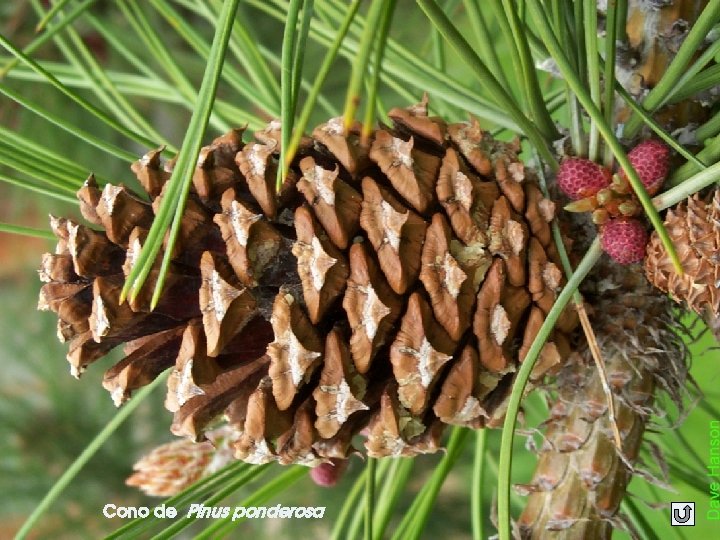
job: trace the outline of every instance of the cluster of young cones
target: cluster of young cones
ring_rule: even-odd
[[[613,260],[621,264],[632,264],[643,260],[648,239],[646,228],[641,218],[642,208],[631,187],[625,171],[613,175],[609,169],[586,158],[570,157],[562,161],[557,177],[558,186],[573,202],[565,206],[566,210],[573,212],[591,212],[593,222],[598,226],[603,248]],[[670,152],[668,147],[660,141],[649,139],[635,146],[628,154],[628,158],[648,194],[653,195],[659,191],[669,171]]]

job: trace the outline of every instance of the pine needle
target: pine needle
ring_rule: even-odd
[[[46,26],[71,0],[58,0],[50,9],[38,23],[35,29],[35,32],[38,33],[42,32]]]
[[[344,127],[346,132],[350,130],[355,120],[355,115],[360,103],[364,80],[368,67],[376,33],[384,11],[383,6],[387,3],[383,1],[375,1],[371,5],[365,24],[364,30],[355,62],[354,62],[350,81],[347,88],[344,112]]]
[[[284,180],[286,168],[286,155],[289,145],[295,117],[296,103],[295,81],[298,77],[297,70],[302,68],[296,63],[300,57],[295,53],[299,41],[297,25],[304,0],[291,0],[288,10],[283,36],[281,58],[282,56],[281,75],[281,134],[280,161],[281,165],[278,169],[276,185],[276,191],[279,192]]]
[[[72,464],[67,468],[24,523],[16,535],[16,540],[21,540],[25,538],[37,522],[88,462],[117,429],[153,391],[157,387],[166,381],[165,377],[159,375],[156,380],[140,390],[134,398],[126,404],[87,446]]]
[[[622,440],[616,419],[616,412],[614,402],[614,397],[610,387],[605,363],[596,338],[583,303],[581,302],[575,305],[579,318],[582,327],[586,337],[589,349],[594,360],[607,402],[609,419],[613,432],[616,447],[622,452]]]
[[[55,238],[54,234],[50,231],[44,229],[40,229],[0,222],[0,233],[8,233],[18,235],[54,240]]]
[[[211,112],[235,14],[240,0],[229,0],[225,4],[219,20],[195,109],[185,136],[180,154],[162,202],[142,250],[128,277],[121,293],[120,301],[123,303],[129,292],[131,298],[136,297],[145,283],[163,243],[163,239],[169,227],[169,234],[160,270],[151,303],[153,309],[159,300],[175,242],[178,236],[183,213],[196,162]]]
[[[602,253],[598,237],[588,250],[569,281],[560,293],[549,312],[518,371],[508,403],[506,415],[502,430],[499,471],[498,478],[498,522],[500,538],[503,540],[511,538],[510,511],[510,496],[513,440],[514,441],[515,429],[521,401],[534,366],[545,343],[560,314],[575,293],[582,280],[586,277]]]

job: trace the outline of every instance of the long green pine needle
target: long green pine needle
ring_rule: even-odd
[[[600,67],[598,59],[597,16],[597,6],[595,0],[584,0],[583,12],[584,20],[584,41],[586,54],[587,74],[587,80],[589,84],[591,98],[600,111],[602,106]],[[599,150],[599,131],[595,121],[591,119],[588,146],[588,158],[592,161],[597,161]],[[581,5],[579,1],[574,5]]]
[[[386,475],[378,475],[378,479],[382,482],[382,487],[375,507],[376,511],[373,521],[373,538],[378,539],[385,537],[385,532],[392,516],[393,511],[400,500],[403,494],[412,472],[415,460],[411,458],[395,458]]]
[[[361,135],[361,140],[366,144],[374,128],[376,120],[376,104],[378,91],[382,70],[382,62],[388,38],[391,23],[396,4],[396,0],[389,0],[383,5],[384,9],[381,15],[380,24],[375,42],[375,53],[372,64],[373,69],[369,84],[369,89],[367,93],[367,101]]]
[[[172,27],[185,42],[202,57],[203,61],[207,59],[211,46],[193,26],[190,21],[185,20],[180,12],[175,9],[165,0],[151,0],[150,4]],[[242,97],[252,102],[260,109],[272,116],[279,114],[279,109],[272,97],[262,88],[252,85],[242,73],[230,63],[225,65],[222,74],[223,79]]]
[[[540,87],[537,72],[534,66],[534,61],[531,54],[526,31],[519,18],[516,0],[502,0],[506,20],[509,25],[520,63],[521,77],[519,81],[525,91],[527,102],[534,122],[546,140],[553,140],[559,138],[559,134],[547,109]]]
[[[449,473],[457,461],[461,454],[470,432],[468,428],[453,427],[446,448],[446,453],[433,471],[430,477],[416,497],[392,536],[392,540],[403,540],[407,538],[414,539],[419,538],[429,517],[433,505]]]
[[[166,231],[170,228],[164,255],[150,306],[155,306],[159,300],[175,242],[179,233],[180,225],[189,189],[205,131],[210,117],[232,27],[239,0],[227,0],[219,19],[195,109],[183,142],[181,151],[169,182],[169,188],[165,194],[144,246],[127,279],[121,294],[122,302],[129,292],[133,298],[138,294],[148,276],[156,258],[162,246]]]
[[[361,94],[363,87],[364,78],[367,72],[371,52],[374,45],[374,40],[378,26],[384,11],[383,8],[386,4],[388,0],[374,0],[371,4],[369,12],[365,22],[365,26],[353,66],[350,80],[347,87],[344,111],[344,127],[346,132],[349,131],[355,120],[355,116],[361,100]]]
[[[44,30],[46,26],[59,12],[65,8],[68,3],[73,0],[58,0],[48,11],[38,23],[36,26],[35,31],[38,33]]]
[[[46,188],[24,180],[20,180],[15,178],[0,174],[0,181],[45,196],[70,204],[74,207],[77,205],[77,198],[68,194],[61,190],[56,187]]]
[[[655,207],[661,210],[668,208],[684,200],[688,197],[713,184],[720,182],[720,161],[688,178],[675,187],[655,197],[653,200]]]
[[[46,229],[40,229],[13,224],[0,222],[0,233],[5,233],[24,236],[54,240],[56,239],[55,235],[50,231]]]
[[[294,56],[292,60],[292,74],[291,89],[292,93],[291,100],[293,111],[296,110],[303,77],[302,76],[306,49],[310,26],[313,17],[314,9],[314,0],[304,0],[300,16],[299,29],[296,46],[294,48]]]
[[[307,97],[299,115],[298,119],[293,128],[293,132],[288,144],[283,165],[287,171],[290,162],[293,158],[314,110],[317,99],[320,94],[322,86],[325,81],[336,58],[342,42],[346,35],[351,23],[357,12],[362,0],[354,0],[348,7],[345,18],[338,30],[335,38],[328,50],[315,77],[313,85]]]
[[[297,25],[303,0],[291,0],[288,9],[283,36],[281,54],[281,136],[280,163],[285,164],[287,152],[294,124],[295,111],[294,90],[293,84],[298,75],[294,71],[300,67],[292,63],[298,60],[295,50],[298,39],[298,32]],[[284,165],[278,168],[278,174],[275,191],[279,191],[283,183],[286,167]]]
[[[516,423],[521,401],[534,366],[544,345],[560,314],[577,290],[579,286],[598,260],[602,252],[598,238],[596,238],[588,250],[565,287],[561,291],[552,307],[548,313],[516,375],[510,396],[502,430],[498,479],[498,528],[500,540],[511,540],[510,511],[510,500],[513,445]]]
[[[0,126],[0,137],[6,145],[12,146],[14,150],[30,155],[43,155],[43,167],[48,164],[56,170],[60,170],[72,176],[79,178],[87,176],[88,168],[48,148],[44,145],[28,137],[17,131]],[[70,185],[77,186],[76,181]]]
[[[74,136],[124,161],[130,163],[136,160],[136,155],[109,142],[104,139],[82,129],[66,120],[60,116],[44,108],[40,105],[26,98],[20,93],[10,89],[7,85],[0,83],[0,93],[11,99],[26,109],[36,114]]]
[[[377,459],[369,457],[366,464],[367,471],[365,489],[364,522],[364,540],[372,540],[373,536],[373,518],[375,510],[375,495],[376,473]]]
[[[349,536],[346,531],[349,522],[353,515],[362,516],[362,513],[357,513],[357,504],[365,486],[368,469],[364,468],[361,474],[355,480],[351,488],[346,492],[343,505],[333,525],[330,536],[330,540],[340,540]],[[381,463],[381,469],[383,464]]]
[[[25,149],[12,144],[4,144],[0,141],[0,163],[1,163],[35,178],[41,182],[53,185],[60,189],[73,194],[80,186],[85,175],[80,176],[67,171],[58,166],[49,159],[47,165],[38,160],[38,154],[26,152]]]
[[[242,64],[257,88],[272,94],[273,100],[279,110],[280,102],[280,85],[259,47],[257,38],[250,34],[250,23],[241,21],[243,24],[236,24],[233,30],[233,36],[231,39],[231,49],[238,60]],[[216,0],[212,5],[219,6]],[[216,14],[220,8],[216,7]]]
[[[704,148],[697,153],[695,157],[704,164],[716,163],[720,158],[720,134],[706,141]],[[692,162],[688,162],[672,172],[670,177],[667,183],[671,186],[677,186],[702,169],[698,167]]]
[[[70,24],[81,15],[85,13],[97,0],[86,0],[78,4],[71,10],[67,14],[64,18],[41,35],[36,37],[23,49],[23,53],[28,56],[32,55],[39,48],[50,40],[56,34]],[[7,61],[0,70],[0,80],[6,75],[21,62],[17,57],[14,57]]]
[[[475,41],[481,57],[483,61],[498,80],[502,87],[509,89],[510,87],[503,68],[499,60],[496,50],[496,44],[494,38],[489,31],[478,2],[474,0],[463,0],[464,5],[472,29],[476,37]]]
[[[500,85],[497,80],[479,58],[434,0],[417,0],[418,4],[428,17],[454,49],[459,53],[461,57],[472,69],[491,95],[498,106],[505,109],[510,116],[525,134],[544,159],[555,171],[558,167],[558,163],[550,149],[547,141],[535,125],[527,118],[514,100]]]
[[[103,90],[102,95],[106,96],[103,101],[108,103],[108,108],[112,107],[118,120],[134,131],[141,134],[159,146],[165,146],[172,153],[176,153],[177,149],[161,135],[119,90],[84,42],[78,32],[72,26],[67,26],[67,32],[82,61],[87,67],[88,77],[97,82],[97,88]],[[61,14],[61,21],[66,17]]]
[[[158,36],[156,29],[136,0],[118,0],[117,5],[140,40],[144,43],[155,62],[159,63],[163,70],[170,78],[173,84],[189,104],[192,112],[198,98],[193,85],[187,77],[185,72],[177,62],[176,57],[168,48]],[[216,108],[218,114],[211,114],[210,122],[217,130],[226,131],[230,129],[230,125],[219,117],[223,110],[229,106],[218,101]],[[238,121],[234,119],[233,126]]]
[[[159,64],[181,93],[193,103],[197,97],[194,88],[166,45],[158,37],[153,26],[140,6],[133,0],[118,0],[117,5],[135,33],[144,44],[152,55],[153,59]]]
[[[696,156],[691,153],[680,144],[655,121],[632,97],[616,79],[615,86],[617,92],[631,109],[642,118],[644,123],[650,127],[652,131],[656,133],[661,138],[672,148],[690,162],[696,166],[701,170],[705,168],[705,164],[700,161]]]
[[[484,480],[483,472],[486,455],[486,449],[487,429],[477,429],[475,436],[475,448],[473,464],[473,472],[471,482],[471,523],[473,540],[484,540],[483,527],[484,518],[487,513],[484,504],[483,494]]]
[[[54,35],[53,40],[69,64],[79,70],[88,82],[89,86],[108,111],[112,113],[120,124],[144,136],[149,140],[154,140],[158,144],[165,144],[164,139],[135,109],[124,96],[119,92],[83,41],[77,31],[70,25],[62,25],[72,44],[72,48],[58,32]],[[45,12],[39,0],[31,0],[31,4],[38,15],[42,16]],[[56,13],[60,25],[66,17],[61,10]]]
[[[364,531],[365,515],[365,511],[357,511],[364,506],[362,501],[360,501],[358,507],[351,508],[351,515],[352,519],[343,537],[346,540],[361,540],[361,535]],[[375,473],[376,481],[386,477],[391,464],[390,460],[384,459],[380,459],[377,464]],[[364,479],[360,488],[366,488],[368,481],[368,474],[363,474],[361,478]],[[364,467],[365,471],[367,471],[367,467]],[[363,491],[363,497],[366,495]]]
[[[529,101],[528,89],[522,85],[523,75],[523,69],[522,64],[517,47],[516,47],[511,27],[504,11],[502,0],[489,0],[484,5],[493,23],[497,26],[503,41],[499,40],[500,36],[496,35],[493,40],[496,43],[502,43],[499,47],[505,46],[504,50],[506,50],[509,57],[505,64],[510,64],[509,68],[513,76],[510,78],[509,83],[505,88],[517,101],[519,106],[526,108]]]
[[[389,39],[384,59],[382,77],[383,81],[405,99],[415,100],[425,91],[432,94],[435,98],[446,102],[477,117],[517,132],[518,127],[507,114],[485,97],[462,82],[438,70],[417,55],[406,49],[393,39]],[[340,5],[333,25],[326,23],[320,24],[317,19],[311,24],[310,37],[327,47],[333,40],[336,34],[335,28],[340,25],[346,7],[340,2],[336,2]],[[249,4],[278,19],[284,20],[285,11],[260,0],[248,0]],[[356,57],[358,42],[348,37],[341,45],[340,54],[352,62]],[[318,12],[329,5],[324,3],[317,6]],[[274,4],[285,6],[285,2],[274,0]],[[357,16],[358,21],[363,21],[363,17]],[[329,4],[337,3],[331,0]]]
[[[673,104],[681,102],[690,98],[696,94],[703,92],[709,91],[720,84],[720,64],[715,64],[701,71],[697,74],[683,82],[682,86],[678,85],[678,90],[668,99],[668,103]]]
[[[152,147],[156,145],[156,141],[153,141],[127,128],[116,121],[63,84],[53,75],[36,62],[27,56],[6,38],[0,34],[0,45],[29,67],[46,78],[50,84],[71,100],[110,127],[126,137],[140,144]]]
[[[123,407],[85,448],[72,464],[68,467],[36,507],[17,533],[16,540],[23,540],[47,510],[51,506],[80,471],[117,429],[158,386],[165,382],[165,376],[159,376],[151,383],[142,389],[127,403]]]
[[[618,26],[623,26],[625,19],[620,19],[622,24],[618,25],[618,0],[608,0],[606,19],[605,58],[603,77],[603,81],[609,81],[615,79],[616,48],[618,32]],[[605,122],[609,125],[613,125],[613,117],[615,108],[614,93],[614,86],[610,84],[604,85],[602,102]],[[613,155],[609,145],[604,145],[603,161],[604,165],[609,168],[612,167]]]
[[[696,77],[714,58],[720,51],[720,38],[711,44],[687,69],[681,77],[671,92],[665,97],[661,106],[669,102],[675,102],[674,96],[676,92],[682,91],[690,81]]]
[[[695,133],[695,137],[697,141],[704,141],[709,138],[720,133],[720,109],[710,119],[699,127],[698,128]]]

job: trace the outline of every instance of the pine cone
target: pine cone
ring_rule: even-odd
[[[518,146],[495,141],[474,122],[448,125],[427,115],[426,100],[412,108],[391,110],[394,127],[380,127],[365,148],[360,143],[359,124],[345,134],[338,118],[317,127],[304,141],[279,194],[275,192],[279,128],[276,122],[255,136],[258,142],[243,144],[238,130],[227,134],[202,150],[161,302],[152,313],[149,308],[157,268],[136,301],[118,304],[120,289],[136,258],[164,193],[172,164],[160,164],[160,151],[150,152],[132,167],[152,203],[122,186],[107,186],[101,191],[91,177],[79,192],[83,215],[103,232],[63,219],[51,219],[59,247],[43,259],[40,308],[58,313],[60,339],[70,342],[69,360],[75,375],[113,348],[124,343],[126,357],[107,372],[103,383],[118,404],[171,366],[166,405],[174,414],[173,433],[200,441],[211,422],[223,416],[240,434],[235,446],[235,457],[254,463],[273,461],[311,465],[352,454],[351,437],[368,426],[367,453],[371,456],[397,456],[436,451],[446,423],[478,428],[501,420],[516,367],[523,358],[564,282],[548,224],[553,217],[554,204],[543,198],[534,176],[517,157]],[[576,325],[574,311],[567,310],[543,351],[536,379],[568,355],[568,334]]]
[[[675,331],[677,324],[670,301],[647,283],[642,275],[628,267],[613,265],[599,269],[593,283],[597,284],[597,291],[586,291],[588,300],[596,308],[592,323],[607,369],[609,383],[614,395],[616,422],[623,443],[621,456],[614,443],[606,399],[598,372],[588,351],[574,352],[548,389],[552,392],[551,413],[533,480],[530,485],[518,486],[521,492],[531,494],[519,522],[522,537],[536,539],[598,540],[611,538],[613,528],[625,528],[626,524],[617,512],[635,469],[656,390],[664,389],[680,408],[681,394],[687,374],[686,351]]]
[[[689,308],[702,315],[720,316],[720,189],[716,189],[714,193],[704,198],[697,194],[667,212],[664,224],[679,255],[684,271],[682,275],[677,274],[657,234],[653,233],[647,249],[647,256],[645,260],[645,271],[649,281],[677,301],[686,303]]]

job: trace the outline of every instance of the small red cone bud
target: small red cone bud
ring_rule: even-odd
[[[649,195],[653,195],[659,191],[669,171],[670,159],[670,148],[662,142],[658,140],[651,139],[643,142],[634,147],[628,154],[628,158],[646,189]]]
[[[574,200],[581,199],[593,195],[602,189],[610,185],[612,176],[609,170],[596,163],[584,158],[567,158],[562,161],[557,176],[558,187],[569,197]]]
[[[642,261],[645,255],[648,238],[648,234],[643,224],[639,219],[623,217],[623,218],[612,219],[604,224],[601,229],[601,244],[603,249],[612,259],[620,264],[630,264]]]
[[[348,460],[346,459],[331,458],[330,462],[321,464],[311,469],[310,475],[314,483],[323,487],[331,487],[336,485],[347,467]]]

